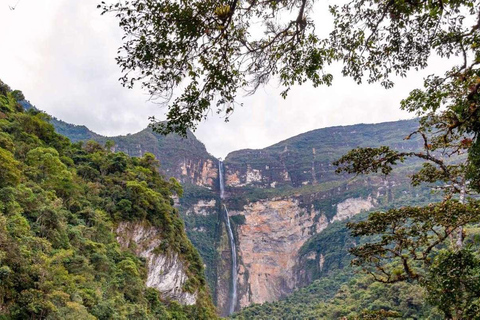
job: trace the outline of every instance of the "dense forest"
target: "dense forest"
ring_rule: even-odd
[[[315,281],[310,285],[297,291],[287,298],[274,302],[251,306],[231,318],[244,320],[251,319],[282,319],[286,320],[303,319],[391,319],[397,318],[408,319],[443,319],[441,313],[424,302],[424,291],[419,285],[400,283],[392,285],[386,285],[376,282],[369,276],[356,274],[351,267],[344,270],[329,274],[329,276]]]
[[[93,141],[73,143],[55,132],[47,115],[33,108],[25,112],[18,101],[24,99],[20,91],[13,91],[0,81],[0,319],[215,319],[216,315],[206,284],[202,262],[198,253],[186,236],[183,223],[173,205],[172,197],[182,195],[182,188],[175,179],[165,180],[158,172],[158,163],[154,156],[148,153],[138,158],[119,152],[111,152],[112,144],[101,145]],[[165,298],[156,289],[145,287],[146,260],[136,256],[132,250],[121,248],[116,238],[115,228],[122,221],[136,222],[157,228],[162,235],[162,243],[155,250],[166,255],[174,253],[178,255],[187,269],[188,280],[182,290],[198,293],[195,305],[185,306]]]

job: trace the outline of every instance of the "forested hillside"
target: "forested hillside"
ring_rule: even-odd
[[[368,275],[355,275],[353,268],[346,268],[345,270],[332,274],[328,277],[317,280],[310,285],[295,292],[288,297],[279,301],[250,306],[232,317],[232,319],[284,320],[307,319],[316,320],[323,319],[327,320],[334,319],[378,319],[378,320],[399,318],[404,319],[443,319],[440,312],[425,304],[423,289],[418,285],[403,283],[387,285],[376,282]]]
[[[110,149],[96,142],[72,143],[66,138],[56,133],[47,115],[34,109],[24,111],[17,101],[21,95],[0,81],[0,318],[5,319],[215,319],[216,315],[206,284],[203,267],[199,254],[187,238],[182,220],[173,205],[172,197],[182,195],[182,188],[175,179],[165,180],[158,172],[158,162],[152,154],[147,153],[137,158]],[[150,263],[161,259],[174,261],[181,286],[171,293],[157,289],[161,286],[150,281],[156,279]],[[120,239],[115,231],[130,226],[142,230],[154,230],[156,243],[144,250],[138,247],[143,243]],[[189,302],[181,301],[183,296],[189,297]]]
[[[203,143],[198,140],[190,131],[185,139],[174,133],[166,136],[153,132],[149,127],[139,132],[122,136],[106,137],[98,134],[81,125],[71,124],[51,116],[48,121],[52,124],[56,132],[67,137],[73,142],[86,142],[93,139],[102,145],[109,144],[110,151],[119,151],[134,157],[143,157],[145,153],[152,153],[159,162],[157,167],[161,174],[168,178],[173,177],[182,184],[183,195],[179,200],[179,210],[185,223],[189,238],[200,253],[206,266],[206,275],[211,291],[212,297],[216,298],[216,265],[218,257],[215,249],[217,234],[218,216],[212,213],[220,209],[217,205],[201,209],[209,211],[209,215],[198,215],[186,214],[200,199],[215,202],[218,197],[218,182],[216,169],[217,161],[213,156],[208,153]],[[33,109],[38,110],[33,104],[26,100],[21,100],[20,104],[27,110]]]

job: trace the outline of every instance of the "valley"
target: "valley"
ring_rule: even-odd
[[[70,125],[55,119],[52,122],[59,132],[77,141],[92,139],[104,144],[108,139],[114,142],[113,150],[124,152],[132,156],[140,156],[149,151],[159,159],[162,173],[181,182],[185,194],[175,202],[185,222],[188,236],[201,255],[206,267],[206,276],[216,305],[221,315],[226,316],[245,307],[279,300],[325,276],[349,267],[348,248],[356,244],[354,239],[340,247],[328,248],[328,244],[318,240],[334,226],[344,231],[343,221],[372,210],[407,204],[424,204],[435,199],[426,187],[412,188],[407,174],[419,164],[413,161],[405,163],[386,179],[380,175],[358,177],[336,174],[332,162],[353,148],[358,147],[388,145],[398,150],[416,150],[422,147],[418,139],[405,140],[401,139],[417,128],[416,120],[326,128],[305,133],[260,150],[241,150],[230,153],[223,162],[217,161],[191,132],[186,139],[174,135],[161,136],[147,129],[135,134],[108,138],[97,135],[82,127]],[[229,217],[228,224],[225,219],[225,212]]]

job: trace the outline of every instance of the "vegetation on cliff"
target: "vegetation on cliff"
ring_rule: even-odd
[[[371,239],[361,239],[352,236],[346,226],[346,222],[335,222],[306,242],[299,252],[300,262],[296,274],[307,279],[301,279],[306,286],[279,300],[259,305],[252,305],[233,315],[232,319],[343,319],[387,319],[387,315],[393,318],[416,319],[443,319],[440,311],[425,303],[425,290],[419,285],[406,282],[394,284],[385,284],[376,282],[372,277],[361,273],[359,268],[350,266],[352,255],[347,251],[352,247],[365,243]],[[366,218],[369,213],[364,212],[349,220],[358,222]]]
[[[92,141],[72,144],[68,139],[56,133],[52,125],[48,123],[48,116],[34,109],[24,111],[15,98],[18,92],[13,92],[0,81],[0,317],[7,319],[207,319],[216,318],[203,273],[203,264],[197,252],[185,235],[183,223],[173,205],[172,195],[181,195],[182,189],[176,180],[166,180],[159,175],[157,159],[150,153],[138,158],[130,157],[123,153],[112,153],[109,148]],[[155,289],[146,287],[146,260],[135,256],[131,250],[122,250],[116,240],[115,227],[120,221],[136,221],[154,226],[162,232],[162,242],[157,250],[166,254],[177,253],[185,265],[188,278],[184,290],[198,293],[196,305],[184,306],[166,299]]]
[[[200,199],[210,199],[218,197],[218,191],[207,189],[212,187],[208,185],[204,187],[196,185],[201,178],[201,164],[210,161],[216,164],[216,159],[208,153],[203,143],[198,140],[192,133],[188,131],[186,139],[174,134],[166,136],[158,134],[147,128],[139,132],[122,136],[106,137],[93,132],[84,126],[67,123],[59,119],[52,117],[48,120],[54,127],[56,132],[67,137],[73,142],[85,142],[93,140],[103,145],[113,142],[113,149],[133,157],[142,157],[146,153],[152,153],[159,162],[159,172],[166,177],[174,177],[182,183],[183,195],[180,199],[180,213],[185,224],[188,237],[199,252],[206,267],[206,276],[212,295],[215,301],[216,265],[216,253],[215,249],[216,235],[217,215],[200,216],[183,214]],[[19,102],[26,110],[36,109],[30,102],[23,100]],[[206,228],[207,234],[201,231],[195,231],[199,228]]]

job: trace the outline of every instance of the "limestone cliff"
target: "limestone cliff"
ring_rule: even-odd
[[[296,260],[296,255],[301,246],[310,238],[313,233],[320,232],[328,223],[326,217],[318,212],[300,207],[298,199],[272,199],[260,201],[246,205],[242,211],[231,212],[235,215],[241,215],[245,216],[245,223],[237,226],[238,242],[238,254],[241,261],[241,265],[238,275],[238,284],[242,288],[239,299],[241,308],[254,303],[262,303],[266,301],[273,301],[295,289],[295,277],[293,273]]]
[[[210,189],[215,188],[218,177],[218,168],[211,159],[192,159],[186,158],[179,163],[181,171],[174,172],[180,181],[187,182],[191,183],[198,186],[202,186]]]
[[[207,200],[199,199],[197,203],[194,204],[187,209],[185,213],[187,215],[196,215],[205,216],[210,215],[215,213],[217,208],[217,202],[215,199]]]
[[[161,293],[163,298],[171,299],[185,305],[192,305],[196,303],[197,299],[197,292],[192,293],[185,290],[185,285],[188,280],[186,269],[184,264],[177,253],[170,252],[160,253],[159,247],[163,240],[161,234],[157,228],[135,222],[121,222],[116,229],[117,236],[117,240],[124,249],[130,248],[138,256],[146,259],[147,269],[148,271],[146,285],[156,289]]]
[[[341,221],[350,218],[359,213],[363,210],[367,211],[373,208],[378,201],[370,196],[366,199],[358,198],[349,198],[340,203],[337,204],[337,211],[336,215],[332,218],[331,222],[337,221]]]
[[[312,200],[306,202],[300,195],[292,197],[266,199],[247,204],[240,210],[229,212],[233,216],[243,216],[242,223],[237,225],[238,255],[240,259],[240,266],[238,274],[238,283],[240,288],[239,301],[240,306],[244,307],[254,303],[262,303],[268,301],[274,301],[290,293],[299,286],[297,275],[300,249],[313,235],[322,232],[332,222],[347,219],[365,210],[373,209],[377,201],[371,197],[363,198],[348,198],[336,204],[335,209],[335,215],[329,219],[321,209],[317,209]]]
[[[406,174],[400,174],[386,180],[380,176],[356,178],[336,174],[332,162],[351,149],[360,146],[376,146],[387,144],[398,149],[413,150],[421,146],[417,140],[404,141],[397,139],[416,127],[416,121],[401,122],[322,129],[306,133],[261,150],[242,150],[233,152],[226,157],[225,164],[226,201],[232,219],[235,223],[237,247],[240,264],[236,275],[239,287],[238,303],[242,308],[251,304],[277,300],[314,279],[314,275],[301,268],[306,259],[316,264],[316,270],[321,270],[330,258],[316,252],[300,253],[302,247],[314,236],[321,233],[332,223],[349,219],[362,212],[391,203],[397,198],[412,197]],[[417,165],[414,163],[406,163],[404,168]]]
[[[247,186],[265,188],[278,188],[284,186],[288,186],[297,188],[306,185],[316,185],[330,181],[339,180],[339,176],[335,174],[332,162],[355,147],[364,146],[379,146],[384,144],[399,150],[413,150],[421,147],[421,143],[418,139],[402,140],[405,135],[415,130],[418,125],[416,121],[398,121],[369,125],[362,124],[353,126],[334,127],[321,129],[308,132],[286,140],[266,148],[257,150],[248,149],[235,151],[229,154],[225,159],[226,173],[226,186],[234,188]]]

